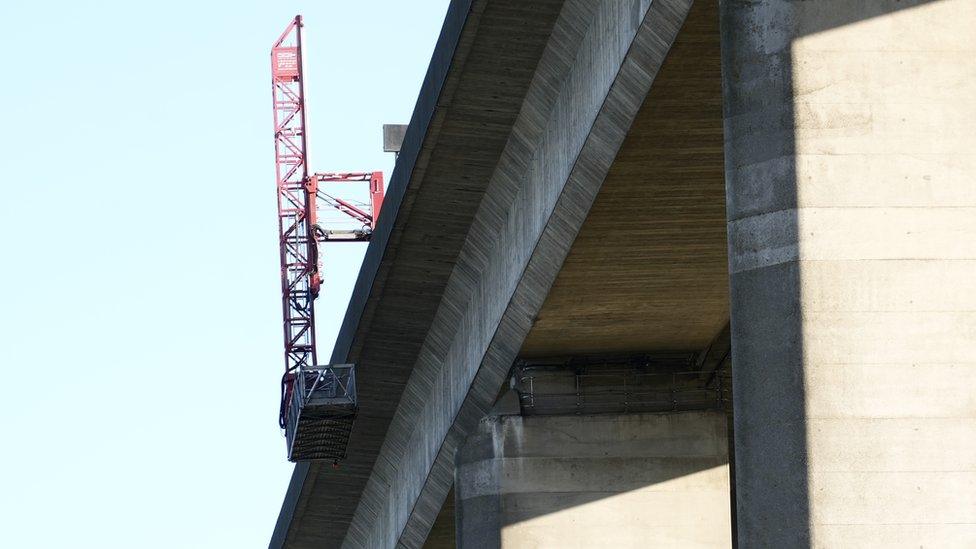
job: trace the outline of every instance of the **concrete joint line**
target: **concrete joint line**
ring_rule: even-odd
[[[901,207],[896,208],[820,207],[801,207],[775,211],[734,220],[729,223],[731,272],[736,273],[796,261],[893,260],[976,260],[976,241],[969,236],[976,233],[976,207],[945,208]]]

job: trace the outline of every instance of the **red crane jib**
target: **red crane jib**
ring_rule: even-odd
[[[379,172],[311,173],[308,166],[301,16],[296,16],[271,48],[271,56],[275,151],[285,368],[285,374],[282,379],[282,401],[279,423],[282,428],[286,428],[293,391],[297,377],[302,370],[318,366],[316,351],[314,304],[322,283],[321,266],[324,259],[320,249],[321,244],[333,242],[368,241],[376,225],[384,194],[383,173]],[[329,192],[324,192],[323,183],[368,183],[369,201],[364,204],[356,203],[348,193],[355,190],[351,185],[329,185]],[[324,210],[338,212],[346,224],[341,228],[318,213]],[[351,223],[359,223],[352,229],[346,228]]]

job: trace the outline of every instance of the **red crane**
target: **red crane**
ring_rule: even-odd
[[[289,24],[271,49],[274,128],[285,362],[279,424],[285,430],[289,460],[330,459],[337,461],[344,457],[346,444],[356,410],[354,366],[350,365],[319,365],[316,355],[314,301],[320,292],[322,264],[321,244],[336,242],[361,242],[370,240],[382,204],[384,189],[382,172],[342,173],[310,173],[308,162],[302,50],[302,19],[300,14]],[[368,201],[358,202],[351,197],[356,182],[368,184]]]

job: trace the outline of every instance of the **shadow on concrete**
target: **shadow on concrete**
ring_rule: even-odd
[[[455,495],[453,486],[447,496],[444,503],[433,524],[430,530],[424,545],[424,549],[440,549],[454,547],[456,546],[456,514]]]
[[[756,259],[756,265],[736,264],[737,259],[759,252],[745,245],[760,243],[766,250],[781,251],[792,242],[795,254],[799,235],[796,161],[793,40],[938,0],[880,0],[844,1],[727,0],[721,3],[721,24],[725,115],[726,175],[730,245],[730,285],[734,402],[734,539],[740,547],[811,546],[809,466],[802,315],[801,262],[794,259],[783,261]],[[762,216],[779,217],[778,234],[737,234],[736,221]],[[745,225],[747,230],[765,231],[760,223]]]
[[[459,526],[458,538],[462,547],[498,547],[504,530],[522,542],[541,534],[554,546],[572,538],[577,546],[615,546],[615,541],[640,539],[653,532],[654,525],[668,526],[670,536],[691,540],[727,538],[729,519],[725,494],[727,482],[726,414],[721,411],[654,414],[610,414],[567,416],[515,416],[487,418],[457,453],[458,464],[456,514]],[[620,527],[636,516],[640,529],[621,535]],[[585,505],[601,501],[599,508],[585,509]],[[552,515],[571,510],[569,514],[553,519]],[[607,507],[603,504],[611,499],[616,500]],[[561,532],[567,526],[573,531]]]
[[[502,528],[532,519],[599,501],[608,497],[618,496],[634,491],[645,489],[650,485],[674,480],[684,475],[690,475],[725,465],[725,459],[691,459],[683,458],[674,460],[677,466],[684,467],[680,471],[676,468],[660,475],[651,482],[645,477],[634,477],[629,485],[618,492],[579,492],[565,495],[554,505],[551,499],[543,495],[538,506],[524,505],[519,506],[519,515],[509,515],[503,520],[487,524],[488,528],[478,533],[477,543],[458,543],[457,521],[461,518],[455,497],[455,489],[450,491],[432,527],[424,545],[424,549],[443,549],[457,547],[498,547],[499,535]],[[482,518],[486,516],[498,516],[498,508],[500,503],[496,498],[482,497],[465,505],[467,513],[480,513]],[[479,511],[478,507],[485,507]]]
[[[809,510],[801,326],[799,265],[795,262],[770,267],[765,278],[746,271],[733,275],[732,310],[733,357],[738,365],[732,380],[736,386],[735,426],[736,486],[739,515],[738,524],[793,533],[799,547],[809,543]],[[782,0],[698,0],[651,94],[665,81],[667,66],[683,51],[689,52],[694,63],[719,76],[705,85],[718,85],[717,98],[720,106],[723,98],[721,71],[716,72],[719,36],[718,14],[721,10],[722,46],[726,64],[742,60],[743,72],[726,72],[724,80],[755,78],[762,83],[736,101],[731,90],[725,89],[726,117],[762,111],[740,141],[736,135],[726,135],[725,151],[734,151],[736,158],[725,158],[727,171],[778,158],[791,158],[796,148],[793,138],[795,114],[790,100],[776,104],[768,98],[791,98],[793,65],[788,44],[780,51],[775,74],[762,76],[770,70],[768,55],[745,59],[746,52],[732,52],[729,46],[739,32],[756,32],[747,12],[778,6],[779,11],[797,7],[816,13],[816,17],[807,17],[804,29],[778,29],[791,35],[812,34],[939,0],[786,1]],[[346,467],[340,475],[350,482],[316,481],[319,466],[298,465],[271,546],[283,545],[290,528],[294,544],[297,528],[312,492],[323,493],[309,508],[316,510],[307,529],[329,532],[329,540],[339,540],[347,522],[344,517],[337,529],[334,512],[351,514],[347,499],[334,498],[339,489],[358,494],[372,464],[368,459],[363,467]],[[785,171],[771,175],[767,182],[777,187],[780,201],[778,211],[796,208],[796,166],[788,166]],[[784,494],[783,501],[765,502],[760,508],[775,510],[762,518],[746,512],[756,500],[770,500],[770,494]],[[372,245],[363,271],[377,270],[383,249]],[[418,151],[426,126],[412,124],[408,139]],[[684,109],[714,109],[712,101],[703,106],[699,95],[685,97]],[[729,221],[760,213],[729,204]],[[352,333],[347,326],[337,347],[342,355],[352,346]],[[373,277],[363,277],[355,299],[364,300]],[[467,8],[448,18],[453,26],[462,26]],[[427,116],[431,115],[438,93],[422,93],[429,101]],[[324,497],[346,504],[331,510],[321,503]],[[388,239],[393,225],[381,219],[384,237]],[[452,54],[453,46],[437,49],[440,56]],[[695,20],[706,30],[689,34]],[[349,315],[346,325],[356,327],[358,315]],[[432,71],[444,70],[445,62],[432,63]],[[365,308],[365,303],[355,302],[350,309]],[[400,170],[393,177],[406,177],[410,173]],[[775,459],[783,455],[795,456],[792,460]],[[401,155],[401,162],[410,158],[409,151]],[[763,544],[743,542],[744,548]],[[406,185],[391,185],[391,192]],[[465,6],[471,3],[459,1],[452,4]],[[721,111],[717,118],[721,134]],[[773,128],[763,126],[772,119]],[[797,230],[794,212],[793,233]]]
[[[690,59],[704,75],[703,86],[711,86],[720,106],[713,121],[721,128],[723,115],[726,122],[724,139],[728,222],[778,212],[787,218],[785,233],[775,236],[795,241],[798,236],[795,123],[791,37],[801,37],[934,2],[939,0],[865,0],[856,2],[761,0],[728,0],[720,2],[697,0],[636,122],[668,83],[669,67],[689,71]],[[792,547],[810,546],[810,502],[806,426],[800,262],[788,261],[761,268],[730,270],[730,295],[735,391],[734,419],[729,426],[732,485],[732,544],[744,547],[774,546],[776,541],[788,540]],[[591,503],[614,494],[587,492],[568,495],[560,501],[521,507],[517,522]],[[634,477],[626,490],[635,490],[707,469],[717,464],[690,460],[658,478]],[[686,96],[682,109],[709,111],[711,103],[702,103],[702,95]],[[766,39],[754,43],[755,49],[743,48],[742,33],[762,34]],[[802,20],[779,16],[789,10],[803,10]],[[454,501],[446,502],[444,517],[454,516]],[[698,134],[703,149],[710,138],[707,131]],[[516,519],[509,517],[508,522],[496,525],[495,533]],[[498,504],[486,498],[485,509]],[[664,95],[663,100],[672,102],[676,97]],[[450,527],[439,520],[444,533]],[[770,43],[782,38],[781,46]],[[741,539],[739,530],[750,535]]]
[[[617,260],[601,268],[614,270],[602,278],[606,284],[598,291],[575,291],[571,297],[625,294],[630,276],[672,277],[657,284],[672,282],[691,287],[697,279],[699,288],[689,295],[672,290],[659,296],[667,301],[667,306],[656,310],[664,321],[678,315],[706,315],[705,322],[686,322],[681,332],[700,331],[701,335],[675,334],[666,341],[700,340],[703,348],[726,323],[728,311],[724,189],[722,87],[718,3],[700,0],[694,4],[633,124],[607,179],[588,220],[600,215],[601,208],[613,210],[623,204],[634,209],[633,215],[609,211]],[[614,480],[614,489],[575,490],[556,497],[546,493],[519,495],[517,507],[501,515],[499,497],[486,495],[466,500],[463,509],[468,516],[475,515],[481,527],[476,535],[469,532],[464,547],[497,547],[501,528],[707,471],[728,464],[727,444],[722,443],[721,456],[673,457],[661,459],[669,465],[641,471],[621,471]],[[630,321],[636,326],[618,327],[610,341],[592,339],[584,341],[618,345],[627,340],[627,348],[644,351],[649,333],[659,331],[656,326]],[[452,516],[464,520],[450,497],[434,525],[425,548],[444,547]],[[607,248],[607,233],[601,224],[591,237],[595,243],[590,251]],[[567,333],[586,331],[586,319],[574,320]],[[574,247],[589,238],[585,224]],[[695,220],[686,226],[674,222],[683,215]],[[628,305],[626,298],[612,302],[620,308]],[[562,333],[559,340],[562,351],[567,334]],[[585,300],[577,304],[581,310],[589,306]],[[645,251],[653,238],[653,253]],[[606,352],[605,348],[593,348],[590,352]],[[630,184],[636,173],[637,185]],[[618,316],[628,316],[625,309]]]

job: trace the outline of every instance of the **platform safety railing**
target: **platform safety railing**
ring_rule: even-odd
[[[329,442],[322,437],[329,437],[329,431],[335,429],[335,425],[351,421],[357,410],[356,380],[354,364],[340,364],[322,366],[302,367],[294,378],[289,405],[285,431],[289,457],[293,461],[301,459],[302,451],[314,446],[328,446]],[[331,460],[333,456],[325,456]],[[313,450],[313,454],[319,453]]]
[[[651,372],[634,369],[592,369],[585,371],[545,368],[514,368],[512,386],[518,397],[522,415],[692,411],[697,410],[728,410],[731,402],[731,380],[723,373],[706,377],[699,371],[665,372]]]

